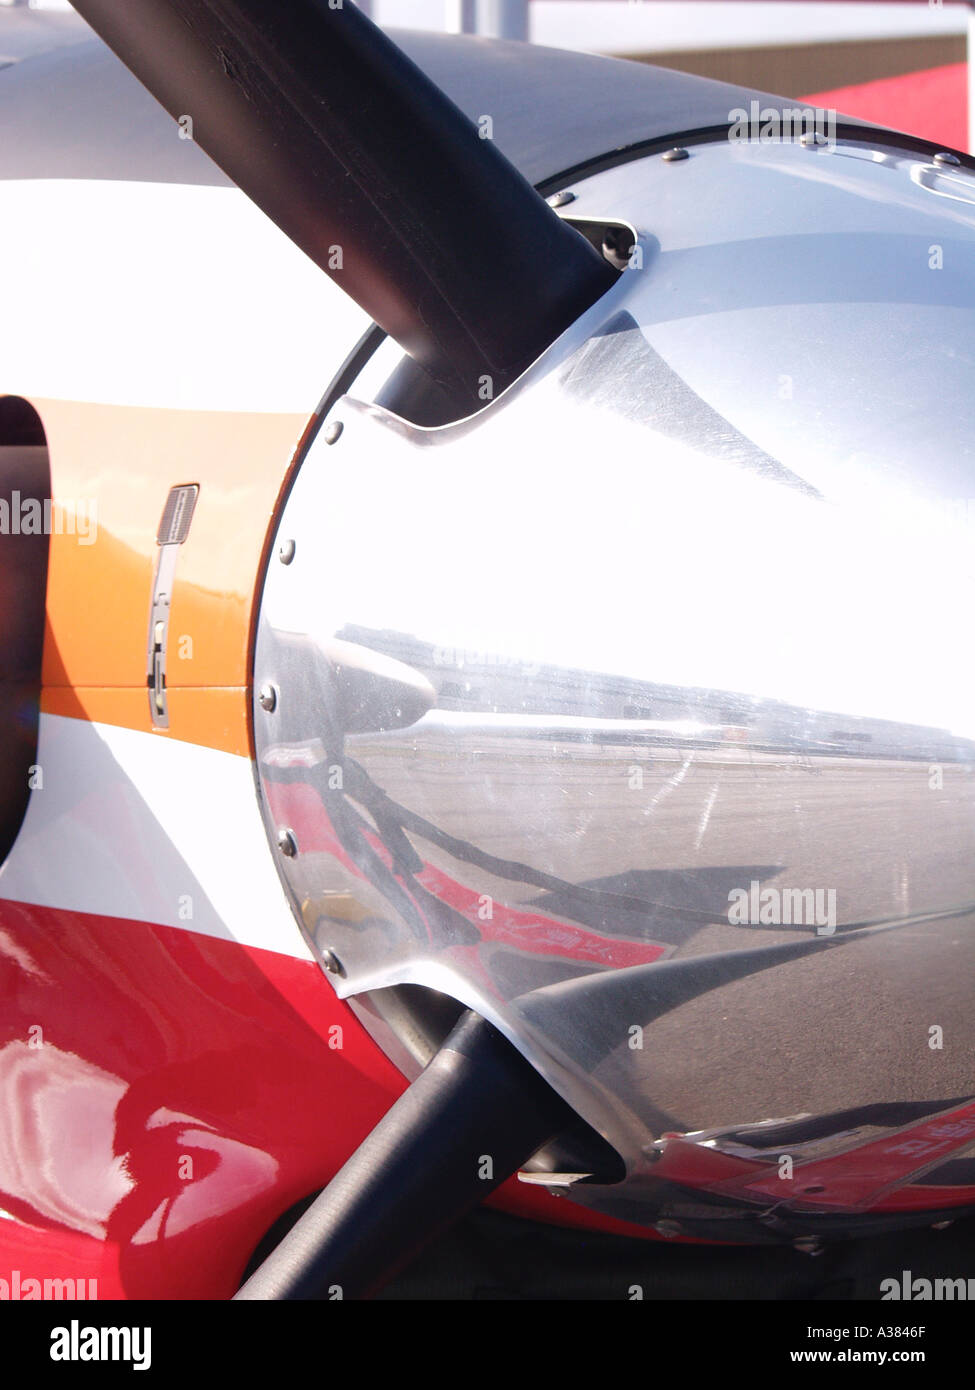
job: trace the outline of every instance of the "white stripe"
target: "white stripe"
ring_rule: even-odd
[[[369,323],[366,315],[237,188],[109,181],[57,180],[0,180],[0,243],[4,266],[0,375],[3,392],[29,396],[159,408],[311,414],[331,376]]]
[[[311,958],[280,884],[259,810],[250,760],[162,736],[46,714],[41,720],[39,760],[44,786],[32,792],[25,822],[0,875],[0,897],[41,906],[162,924],[304,958]]]

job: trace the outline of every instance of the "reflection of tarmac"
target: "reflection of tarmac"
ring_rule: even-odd
[[[654,1102],[694,1128],[804,1112],[821,1113],[874,1101],[929,1100],[975,1093],[975,1053],[972,1046],[972,981],[975,976],[975,913],[962,917],[907,927],[889,935],[848,944],[766,972],[696,999],[657,1020],[647,1030],[644,1047],[667,1062],[653,1078]],[[931,1025],[944,1029],[944,1049],[932,1050],[928,1044]]]
[[[396,739],[350,739],[349,752],[394,801],[484,852],[607,894],[596,917],[572,903],[572,891],[541,893],[538,886],[491,874],[412,834],[422,858],[500,902],[550,911],[608,933],[670,942],[670,962],[812,938],[809,928],[730,926],[727,892],[757,876],[764,886],[836,889],[837,937],[805,958],[783,961],[671,1007],[647,995],[604,1009],[601,1044],[579,1050],[577,1018],[563,1043],[616,1095],[644,1095],[655,1124],[686,1130],[897,1100],[934,1100],[975,1092],[975,1056],[971,1044],[971,982],[975,974],[975,914],[924,922],[843,942],[844,926],[940,912],[975,904],[975,777],[958,765],[943,766],[943,789],[930,788],[928,764],[845,758],[784,759],[747,750],[658,750],[573,744],[485,736],[484,726],[469,741],[461,728],[426,731],[421,723]],[[646,1028],[642,1052],[628,1049],[625,1030],[634,1022]],[[944,1029],[944,1048],[928,1047],[931,1026]],[[684,909],[681,921],[669,918],[661,903]],[[605,905],[617,895],[627,905],[617,912]]]
[[[764,886],[835,889],[839,925],[945,910],[975,902],[975,776],[956,764],[942,767],[943,788],[931,789],[928,764],[845,758],[790,759],[733,748],[722,750],[643,749],[519,740],[517,747],[481,732],[469,742],[461,729],[427,734],[422,724],[395,740],[351,739],[348,750],[389,797],[451,834],[499,858],[518,861],[578,885],[617,879],[616,892],[697,909],[726,922],[729,891],[760,877]],[[538,902],[537,889],[509,882],[489,884],[471,883],[508,901]],[[424,857],[451,869],[439,850],[417,844]],[[726,946],[741,946],[740,929],[727,928]],[[683,951],[700,949],[684,934]],[[719,945],[712,933],[707,950]]]

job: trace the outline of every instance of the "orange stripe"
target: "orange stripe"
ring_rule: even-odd
[[[52,535],[43,680],[45,710],[149,731],[145,662],[151,585],[157,550],[155,534],[169,489],[177,483],[199,483],[200,494],[189,537],[180,552],[171,614],[167,679],[170,700],[171,736],[235,752],[248,752],[246,683],[249,640],[261,555],[280,489],[307,419],[303,416],[166,410],[32,398],[48,437],[55,502],[98,507],[96,540],[87,546],[74,534]]]

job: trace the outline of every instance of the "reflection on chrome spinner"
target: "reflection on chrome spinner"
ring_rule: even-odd
[[[975,1203],[975,1014],[975,712],[971,642],[962,619],[975,605],[970,497],[975,498],[975,211],[971,173],[943,174],[905,150],[719,143],[670,168],[655,156],[579,183],[572,213],[624,219],[639,231],[638,264],[514,386],[471,421],[424,430],[351,397],[334,408],[345,427],[337,447],[314,446],[300,470],[277,531],[297,544],[291,566],[270,565],[262,603],[253,683],[278,689],[274,710],[254,709],[260,776],[271,843],[289,828],[298,850],[280,866],[303,927],[343,997],[409,982],[432,987],[489,1017],[625,1160],[623,1183],[575,1182],[570,1196],[618,1216],[695,1232],[738,1213],[768,1238]]]

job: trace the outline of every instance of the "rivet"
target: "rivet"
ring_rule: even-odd
[[[958,166],[961,162],[959,157],[949,152],[941,151],[933,154],[933,162],[943,165],[949,165]]]
[[[292,830],[288,828],[282,828],[278,834],[277,842],[280,851],[286,857],[295,857],[298,852],[298,845],[294,834]]]
[[[278,552],[278,557],[281,563],[285,565],[290,565],[294,557],[296,549],[296,542],[292,539],[288,539],[281,542]]]
[[[567,205],[576,200],[576,194],[569,190],[561,190],[548,197],[546,201],[553,208],[559,208]]]
[[[343,431],[344,427],[343,422],[337,420],[329,423],[326,427],[323,433],[324,442],[328,445],[332,445],[336,443]]]
[[[344,976],[345,972],[343,967],[339,959],[331,949],[326,948],[321,953],[321,958],[323,966],[329,973]]]
[[[662,156],[663,161],[668,162],[676,162],[689,158],[689,153],[686,148],[676,147],[664,152]]]
[[[822,132],[816,131],[806,131],[800,137],[799,143],[802,147],[807,148],[822,146],[828,143],[827,137]]]
[[[267,712],[273,712],[276,707],[277,701],[277,691],[275,686],[270,683],[265,683],[261,688],[259,694],[259,702],[263,710]]]

